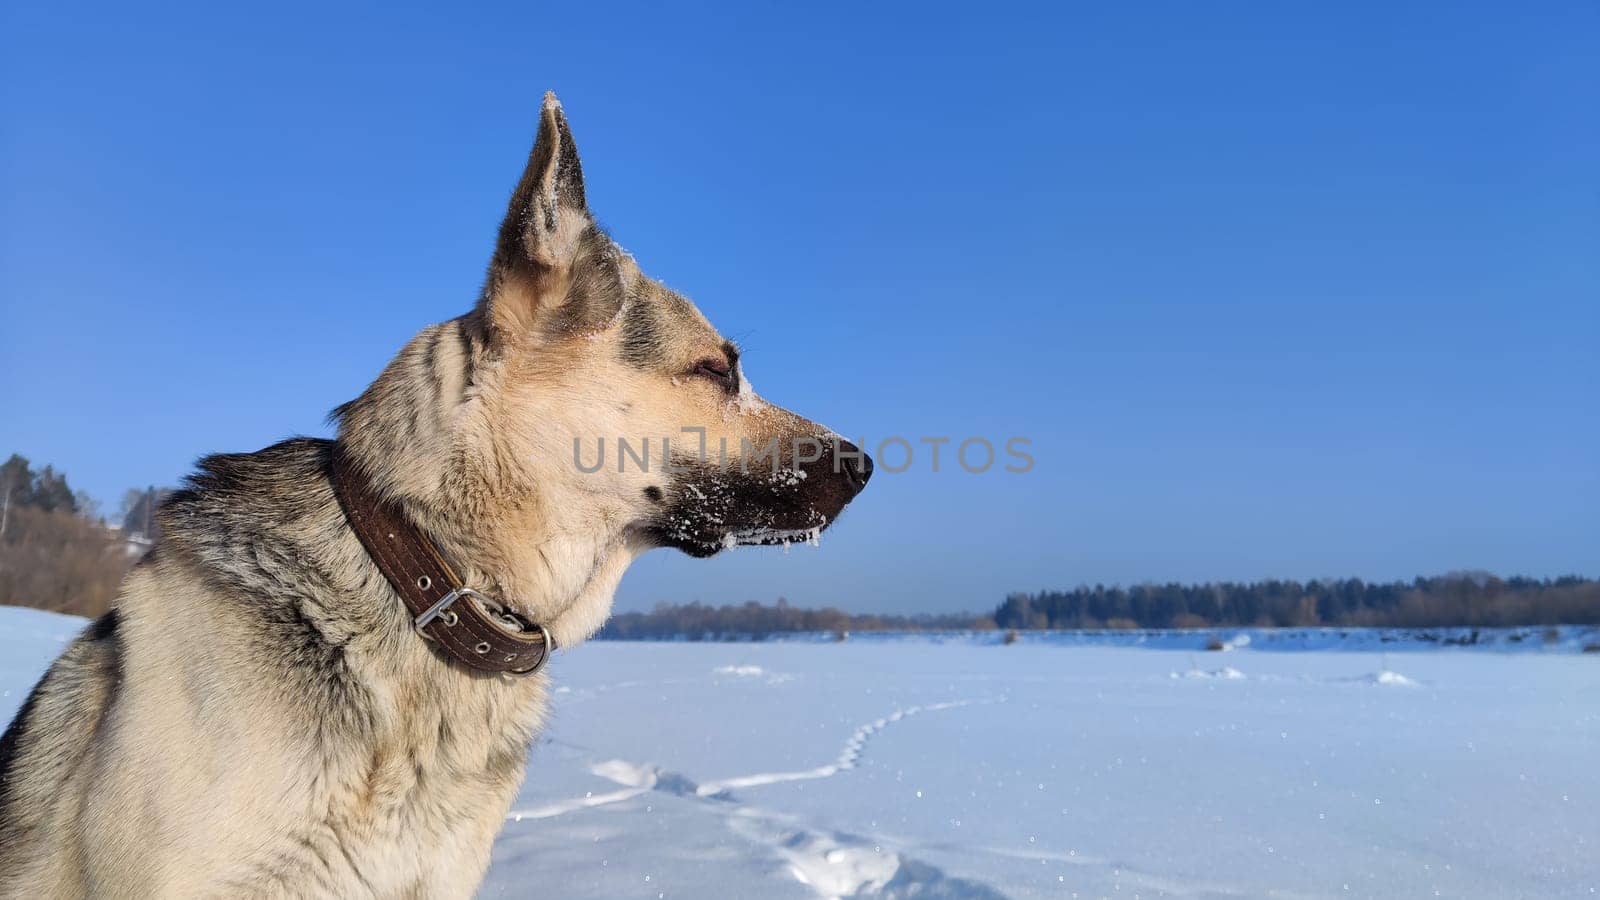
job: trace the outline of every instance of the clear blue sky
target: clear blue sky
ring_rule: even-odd
[[[715,14],[601,4],[496,4],[335,10],[320,4],[93,4],[12,0],[0,15],[3,133],[0,143],[0,356],[5,386],[0,448],[54,464],[112,508],[127,486],[174,483],[199,454],[254,449],[295,433],[326,434],[325,412],[358,392],[416,329],[468,309],[547,88],[562,96],[584,157],[592,208],[648,270],[689,295],[746,350],[747,370],[762,393],[854,436],[1030,436],[1038,466],[1026,475],[912,472],[880,476],[818,549],[742,550],[707,563],[653,553],[625,581],[619,602],[773,600],[895,611],[989,608],[1008,590],[1083,583],[1357,575],[1375,580],[1467,568],[1543,575],[1600,570],[1600,7],[1592,3],[1286,4],[747,4]]]

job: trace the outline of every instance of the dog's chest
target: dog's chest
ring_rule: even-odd
[[[411,893],[423,897],[470,896],[487,865],[490,848],[522,781],[537,710],[525,702],[518,708],[457,698],[453,707],[420,700],[414,708],[402,709],[350,758],[344,788],[328,799],[341,850],[355,862],[365,889],[376,895]]]

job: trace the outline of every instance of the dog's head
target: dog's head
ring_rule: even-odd
[[[785,542],[824,529],[865,485],[873,467],[867,455],[826,428],[759,398],[749,383],[736,346],[717,332],[690,301],[643,273],[633,259],[599,228],[589,212],[577,149],[562,109],[553,94],[546,97],[534,149],[501,228],[483,302],[493,344],[500,354],[505,450],[526,465],[535,482],[563,481],[565,491],[602,505],[650,542],[702,557],[737,544]]]
[[[472,549],[502,558],[501,568],[545,568],[532,593],[566,594],[577,580],[585,596],[618,579],[627,561],[648,547],[670,547],[703,557],[733,546],[806,540],[831,524],[868,481],[873,464],[861,450],[828,429],[759,398],[750,385],[739,353],[687,299],[648,276],[596,223],[588,208],[578,153],[563,110],[552,94],[546,96],[532,153],[502,223],[481,299],[473,313],[456,322],[463,348],[425,332],[342,417],[341,438],[364,444],[369,466],[384,467],[416,493],[465,497],[464,514],[495,522],[494,546]],[[427,442],[435,462],[403,471],[416,450],[400,448],[393,427],[358,421],[397,369],[440,368],[439,356],[463,356],[463,383],[436,378],[435,390],[453,408],[441,414],[444,433]],[[580,612],[564,631],[587,633],[609,612],[609,590],[602,607]],[[532,609],[547,621],[568,611]],[[407,424],[406,442],[418,444],[416,424]]]

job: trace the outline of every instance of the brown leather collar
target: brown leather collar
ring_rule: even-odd
[[[501,604],[465,586],[435,544],[413,526],[396,504],[385,502],[375,494],[337,441],[332,450],[331,478],[336,495],[351,526],[372,559],[410,611],[415,631],[455,662],[475,671],[529,676],[543,666],[555,645],[544,626],[530,624]]]

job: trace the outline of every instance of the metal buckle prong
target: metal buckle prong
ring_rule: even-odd
[[[442,597],[426,610],[414,619],[414,628],[419,635],[431,639],[425,632],[424,628],[436,619],[444,615],[454,603],[464,597],[477,597],[481,600],[485,599],[481,594],[469,588],[459,588],[451,591]],[[447,626],[455,623],[447,620]]]

